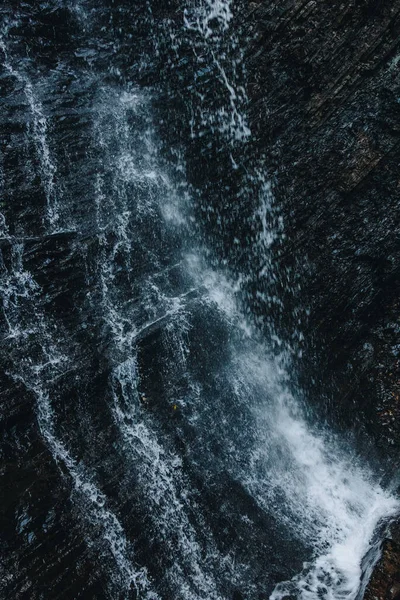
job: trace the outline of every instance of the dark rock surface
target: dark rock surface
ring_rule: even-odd
[[[394,525],[390,529],[391,537],[383,540],[381,551],[381,557],[376,565],[374,572],[371,578],[364,595],[365,600],[397,600],[400,596],[400,546],[399,527]]]
[[[261,3],[253,8],[254,35],[258,40],[248,59],[251,74],[250,109],[259,144],[266,147],[276,167],[278,204],[282,206],[289,240],[281,261],[293,268],[301,285],[301,302],[311,310],[306,327],[317,342],[312,350],[325,383],[331,372],[341,386],[335,400],[353,395],[373,360],[371,353],[378,352],[372,331],[392,318],[394,304],[398,294],[399,278],[399,185],[398,181],[400,104],[398,100],[400,71],[398,67],[400,22],[400,3],[334,2],[328,6],[322,2],[289,2],[264,7]],[[388,372],[396,362],[395,355],[387,352]],[[399,438],[393,431],[392,443],[397,445]],[[369,398],[377,410],[380,404]],[[374,421],[380,423],[377,412]]]
[[[288,241],[279,263],[292,270],[292,279],[301,283],[301,303],[309,308],[309,315],[299,314],[307,336],[301,367],[310,386],[309,374],[313,373],[312,397],[318,397],[327,417],[360,429],[361,441],[366,434],[375,438],[379,456],[393,474],[398,470],[400,435],[399,369],[400,317],[399,309],[400,221],[399,147],[400,119],[400,2],[349,2],[295,1],[267,4],[253,2],[250,18],[253,28],[248,60],[250,75],[250,112],[259,143],[276,169],[277,184],[274,191],[283,210]],[[385,542],[384,559],[380,562],[366,597],[390,598],[383,593],[387,581],[396,582],[400,576],[398,547],[395,542]],[[297,318],[299,313],[290,296],[286,302]]]

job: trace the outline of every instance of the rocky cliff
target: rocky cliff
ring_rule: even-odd
[[[400,319],[398,307],[400,254],[399,147],[400,121],[400,2],[355,1],[348,2],[301,1],[273,3],[251,3],[247,22],[251,24],[250,45],[247,61],[251,79],[250,106],[253,127],[257,132],[259,146],[265,150],[277,183],[274,191],[283,210],[289,241],[280,260],[282,268],[290,268],[300,285],[302,302],[309,307],[309,315],[301,318],[307,340],[302,361],[306,360],[305,379],[310,386],[309,372],[313,373],[312,396],[319,398],[326,416],[350,427],[359,427],[361,441],[366,434],[375,438],[380,460],[386,461],[392,474],[398,470],[400,435],[399,367]],[[384,553],[366,598],[396,598],[393,586],[400,577],[396,542],[385,542]],[[293,307],[292,299],[287,298],[288,306]]]
[[[164,581],[170,573],[198,577],[179,554],[179,538],[167,528],[160,533],[139,495],[148,482],[130,463],[119,444],[113,401],[113,329],[97,313],[103,294],[97,264],[105,254],[113,255],[112,281],[136,289],[131,304],[139,303],[154,247],[162,245],[158,268],[171,294],[181,285],[172,267],[180,236],[166,238],[154,224],[156,212],[140,221],[144,234],[136,240],[130,281],[117,228],[99,236],[94,200],[100,178],[106,193],[112,187],[115,168],[106,166],[103,152],[108,143],[110,161],[114,160],[125,134],[112,117],[117,101],[106,88],[139,85],[152,90],[157,134],[164,140],[163,155],[172,162],[183,155],[194,199],[207,193],[212,210],[206,214],[200,200],[193,210],[200,222],[198,233],[236,268],[249,270],[248,303],[268,331],[272,314],[275,332],[292,345],[298,375],[295,384],[305,390],[315,415],[345,436],[357,451],[368,446],[368,460],[389,479],[396,471],[400,454],[400,337],[399,294],[400,237],[399,166],[400,100],[400,0],[354,0],[346,3],[318,0],[243,3],[232,22],[241,46],[230,45],[239,79],[245,71],[249,88],[240,100],[247,113],[252,134],[245,156],[259,155],[272,183],[276,222],[282,217],[285,240],[276,242],[274,294],[283,300],[279,305],[259,299],[258,261],[249,229],[255,206],[224,202],[223,190],[229,189],[230,199],[240,197],[244,168],[239,163],[236,178],[223,176],[232,148],[191,135],[190,124],[200,103],[219,109],[213,67],[198,68],[202,49],[190,49],[173,28],[182,28],[184,13],[180,2],[77,2],[73,11],[65,2],[5,2],[0,9],[8,47],[0,46],[2,197],[1,271],[7,310],[0,325],[8,345],[1,348],[2,545],[6,550],[1,573],[3,598],[120,598],[113,567],[116,556],[123,577],[128,573],[121,552],[134,564],[150,563],[149,580]],[[266,598],[270,579],[282,580],[301,568],[302,544],[290,546],[285,532],[255,504],[235,478],[221,469],[213,473],[204,458],[205,449],[217,462],[222,453],[219,439],[198,435],[193,426],[196,417],[210,431],[230,407],[223,377],[219,381],[220,413],[215,400],[188,416],[170,401],[172,382],[179,397],[196,387],[175,366],[159,364],[179,344],[173,330],[161,328],[166,319],[139,335],[138,365],[141,381],[137,405],[152,419],[169,452],[176,451],[188,468],[193,509],[179,531],[199,530],[206,548],[210,529],[218,540],[213,560],[198,558],[205,571],[223,569],[229,595],[238,600],[247,596],[229,570],[232,550],[234,566],[249,563],[240,573],[251,581],[246,593],[252,598]],[[190,329],[193,372],[211,373],[221,359],[220,340],[227,347],[229,338],[212,310],[203,307],[193,292],[188,298],[199,312]],[[397,599],[400,576],[400,554],[395,526],[391,538],[384,539],[382,555],[365,594],[367,600]],[[41,435],[37,413],[39,369],[46,374],[46,391],[53,399],[57,416],[55,429],[71,451],[62,461],[51,430]],[[46,223],[62,200],[67,208],[64,231],[50,232]],[[137,598],[144,574],[138,566],[125,597]],[[167,504],[177,499],[170,491],[158,499],[153,513],[170,515]],[[232,421],[237,438],[250,417],[242,407]],[[131,543],[110,546],[109,526],[117,537],[122,527]],[[100,492],[84,479],[83,464],[92,464]],[[170,472],[154,471],[165,488],[180,465],[173,463]],[[159,465],[158,447],[144,459],[139,446],[138,454],[146,465]],[[126,121],[133,131],[142,117],[127,109]],[[185,478],[176,494],[181,504],[187,502]],[[112,218],[125,215],[118,204]],[[118,395],[123,395],[124,381],[118,380]],[[207,353],[198,340],[208,339]],[[122,336],[130,321],[122,319]],[[265,555],[271,556],[266,574]],[[96,131],[103,126],[106,139]]]

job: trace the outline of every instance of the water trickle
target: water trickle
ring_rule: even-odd
[[[59,212],[59,190],[57,190],[56,179],[57,168],[53,159],[48,140],[48,120],[45,115],[43,106],[38,97],[31,82],[28,77],[12,66],[12,60],[9,56],[4,39],[0,38],[0,49],[4,56],[4,60],[3,65],[13,78],[15,78],[23,87],[24,92],[31,114],[31,123],[28,122],[28,127],[33,138],[40,167],[39,169],[46,201],[46,219],[48,222],[50,231],[54,232],[58,230]]]

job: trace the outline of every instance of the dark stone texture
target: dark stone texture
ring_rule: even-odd
[[[250,74],[250,111],[259,146],[265,148],[276,171],[275,193],[283,212],[288,239],[279,262],[281,269],[291,267],[293,283],[300,283],[296,295],[301,308],[288,296],[287,303],[295,318],[302,314],[300,327],[307,333],[303,369],[310,381],[310,371],[325,385],[332,378],[332,401],[335,405],[343,400],[343,409],[352,424],[362,400],[352,401],[357,395],[357,389],[368,376],[368,366],[376,361],[361,356],[375,351],[374,330],[393,318],[393,306],[399,290],[400,245],[399,240],[400,208],[397,165],[399,161],[399,70],[397,66],[400,26],[400,2],[363,3],[286,2],[279,5],[254,5],[250,18],[254,29],[252,35],[257,41],[250,49],[248,59]],[[370,429],[371,434],[379,424],[378,405],[371,390],[366,399],[373,424]],[[396,360],[392,353],[386,353],[387,371],[391,372]],[[400,438],[393,429],[391,444],[397,444]],[[311,311],[307,318],[303,313],[306,306]],[[330,404],[330,412],[334,414],[336,407]],[[322,391],[317,380],[315,390]]]
[[[383,540],[381,551],[381,557],[378,562],[365,592],[364,600],[397,600],[400,596],[400,538],[399,526],[393,525],[391,528],[391,537]]]
[[[299,314],[306,341],[299,366],[303,385],[310,390],[310,398],[318,398],[316,410],[329,420],[358,432],[360,448],[368,436],[374,438],[378,464],[386,465],[386,473],[397,473],[400,454],[399,371],[400,317],[398,299],[399,293],[400,237],[399,166],[400,80],[400,2],[353,2],[291,1],[276,3],[252,3],[249,19],[252,28],[247,61],[250,74],[250,114],[259,147],[267,152],[267,163],[276,179],[275,193],[283,212],[287,237],[279,269],[290,269],[292,283],[301,285],[296,294],[301,306],[287,293],[286,307],[293,311],[293,328]],[[396,543],[387,541],[366,599],[396,597],[396,591],[384,592],[400,579],[399,552]],[[304,315],[304,307],[309,307],[309,316]],[[282,318],[287,323],[287,309]]]

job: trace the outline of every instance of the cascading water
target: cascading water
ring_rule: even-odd
[[[76,56],[85,62],[58,64],[45,81],[36,80],[30,65],[12,54],[11,23],[5,19],[0,50],[9,86],[20,86],[22,110],[28,125],[24,134],[39,158],[33,166],[41,183],[41,201],[30,226],[21,227],[9,206],[5,212],[1,242],[2,255],[3,347],[9,377],[34,397],[38,430],[69,491],[83,539],[92,553],[97,570],[106,572],[107,585],[90,597],[201,600],[240,598],[356,600],[363,592],[363,558],[375,544],[374,534],[399,510],[398,502],[338,437],[308,421],[305,400],[291,389],[290,354],[298,348],[286,348],[271,324],[267,337],[258,327],[260,320],[248,312],[248,273],[230,265],[226,251],[223,260],[203,241],[193,204],[199,201],[203,214],[225,228],[223,213],[210,205],[202,187],[188,184],[184,159],[177,150],[175,165],[168,164],[155,122],[154,92],[120,77],[120,66],[113,64],[112,45],[98,34],[103,13],[96,2],[80,2],[69,8],[81,31]],[[199,84],[187,92],[196,97],[189,126],[191,140],[214,144],[228,156],[226,179],[239,178],[240,202],[253,207],[248,234],[264,286],[256,296],[265,307],[281,305],[273,286],[280,275],[273,270],[273,249],[284,241],[283,225],[260,160],[248,160],[245,149],[251,134],[245,114],[246,96],[241,80],[239,39],[229,30],[235,9],[231,1],[207,1],[183,7],[179,24],[162,23],[178,56],[181,45],[192,48],[200,71],[222,88],[213,107]],[[57,243],[67,246],[60,262],[82,259],[84,293],[72,308],[51,303],[60,293],[47,283],[45,272],[57,257]],[[76,132],[81,151],[67,150],[63,125],[75,105],[82,131]],[[50,110],[39,89],[68,89],[73,101],[59,97]],[[22,168],[19,164],[3,167],[3,179]],[[102,63],[91,65],[102,52],[107,56],[107,70]],[[94,355],[86,364],[85,354]]]

